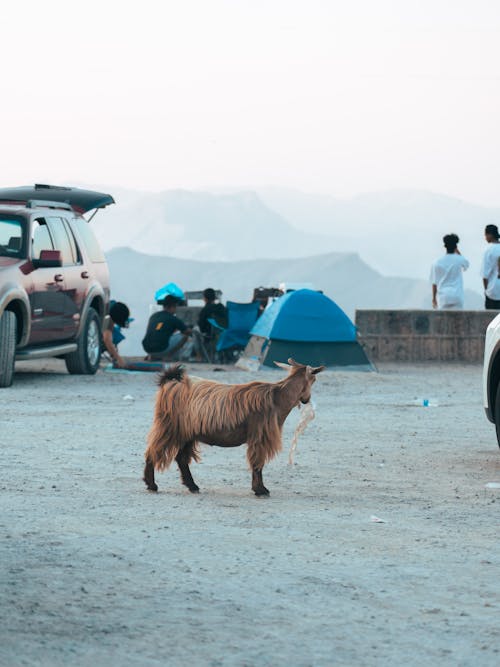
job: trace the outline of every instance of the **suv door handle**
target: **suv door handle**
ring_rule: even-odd
[[[81,278],[84,279],[88,279],[89,277],[89,273],[86,271],[82,271],[81,274]]]
[[[57,282],[63,282],[64,278],[62,274],[57,274],[54,276],[54,280]]]

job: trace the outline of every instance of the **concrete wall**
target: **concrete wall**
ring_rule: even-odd
[[[484,339],[487,326],[500,311],[459,311],[419,310],[357,310],[355,320],[360,340],[372,361],[392,361],[421,362],[425,361],[482,363],[484,351]]]

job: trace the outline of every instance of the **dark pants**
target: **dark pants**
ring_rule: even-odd
[[[500,310],[500,300],[497,300],[491,299],[487,296],[485,296],[485,309],[490,310]]]

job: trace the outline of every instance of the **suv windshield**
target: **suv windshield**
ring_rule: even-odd
[[[22,255],[23,241],[23,221],[20,217],[0,214],[0,256],[7,257],[20,258]]]

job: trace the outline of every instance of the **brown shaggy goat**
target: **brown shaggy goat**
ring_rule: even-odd
[[[157,491],[154,475],[155,468],[160,471],[168,468],[175,458],[180,470],[182,482],[193,493],[200,491],[192,477],[189,466],[192,460],[200,461],[199,443],[224,447],[233,447],[247,443],[247,458],[252,474],[252,489],[256,495],[268,495],[269,491],[263,484],[262,469],[282,448],[281,438],[283,423],[292,409],[299,404],[309,402],[316,374],[323,370],[324,366],[314,368],[297,363],[292,359],[288,359],[289,365],[276,364],[289,370],[288,377],[275,383],[257,381],[238,385],[227,385],[207,380],[191,381],[178,364],[165,371],[160,377],[153,422],[148,438],[148,444],[145,454],[144,480],[149,490]]]

